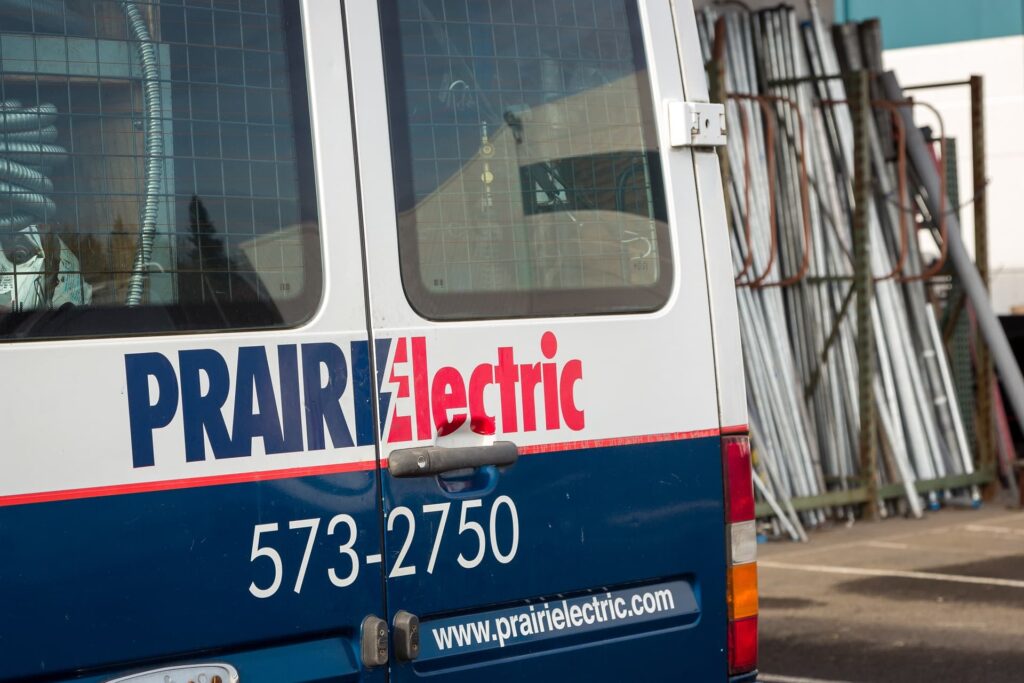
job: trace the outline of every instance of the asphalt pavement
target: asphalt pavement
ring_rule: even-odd
[[[773,542],[759,546],[760,619],[760,669],[765,683],[870,682],[1024,682],[1024,513],[993,504],[978,510],[950,509],[929,513],[924,520],[888,520],[814,532],[808,544]]]

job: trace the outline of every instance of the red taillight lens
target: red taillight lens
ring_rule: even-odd
[[[752,467],[749,440],[747,436],[728,436],[722,438],[722,445],[726,467],[727,521],[733,523],[753,520],[755,516],[755,509],[752,480]]]
[[[758,602],[756,551],[755,505],[753,492],[751,452],[748,435],[731,435],[722,437],[725,483],[726,530],[729,543],[727,577],[728,641],[729,674],[739,674],[754,670],[757,665],[757,624]]]
[[[729,673],[733,675],[751,671],[756,668],[758,643],[757,616],[729,622],[728,635]]]

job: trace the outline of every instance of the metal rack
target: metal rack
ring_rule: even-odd
[[[783,7],[754,13],[703,11],[698,22],[714,100],[724,103],[740,131],[721,154],[734,251],[749,390],[752,433],[758,456],[759,517],[769,517],[793,539],[804,537],[802,528],[832,517],[876,518],[904,511],[916,516],[955,497],[978,505],[983,485],[990,494],[996,477],[991,439],[978,438],[978,450],[972,454],[927,282],[947,272],[947,251],[959,279],[963,267],[944,172],[913,122],[912,108],[920,103],[906,97],[890,75],[880,74],[880,29],[877,22],[837,27],[831,36],[817,17],[799,27],[792,8]],[[981,78],[971,78],[975,145],[975,189],[980,271],[985,274],[984,165]],[[991,435],[992,377],[984,339],[977,345],[979,430]],[[908,221],[912,216],[935,235],[940,258],[926,265]],[[777,290],[759,288],[772,272]]]

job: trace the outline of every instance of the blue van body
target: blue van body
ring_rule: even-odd
[[[0,508],[6,559],[0,569],[0,593],[9,613],[24,615],[17,628],[4,628],[5,679],[27,680],[45,670],[88,673],[122,661],[132,666],[161,660],[166,653],[197,653],[188,659],[231,661],[247,681],[318,680],[373,680],[343,641],[355,635],[337,628],[352,613],[371,614],[381,605],[355,591],[344,603],[334,603],[329,582],[312,583],[316,563],[301,596],[287,593],[271,614],[244,589],[224,591],[237,575],[250,572],[247,540],[232,530],[254,516],[300,520],[330,513],[338,496],[359,497],[372,511],[376,494],[373,474],[351,473],[284,481],[224,485],[212,491],[196,488]],[[639,680],[646,663],[670,662],[681,680],[716,680],[724,669],[725,606],[705,603],[703,597],[724,595],[725,558],[719,437],[686,441],[574,451],[570,456],[538,454],[525,457],[502,479],[502,490],[534,513],[519,520],[523,528],[542,529],[517,558],[528,570],[487,557],[476,580],[463,583],[464,601],[488,608],[469,612],[452,596],[432,591],[429,576],[388,595],[393,604],[411,605],[422,614],[451,614],[443,623],[467,623],[527,602],[509,600],[509,594],[535,596],[534,605],[593,594],[576,586],[636,586],[635,566],[640,562],[660,584],[677,581],[676,599],[689,598],[689,607],[651,627],[649,622],[596,627],[573,635],[505,646],[498,670],[484,645],[462,648],[456,657],[423,657],[416,667],[423,676],[442,670],[453,680],[519,680],[531,676],[541,680]],[[651,489],[645,472],[620,468],[623,457],[659,470],[678,458],[702,464]],[[623,519],[629,495],[639,489],[645,491],[649,505],[643,513]],[[589,469],[619,471],[615,479],[581,481],[579,464],[585,460]],[[402,480],[386,483],[409,504],[432,502],[434,497],[401,492]],[[427,558],[432,535],[422,535],[409,550],[409,557]],[[302,537],[281,540],[281,555],[302,556]],[[45,545],[35,535],[18,531],[48,529]],[[300,643],[284,626],[301,624]],[[571,556],[572,564],[552,564],[551,557]],[[267,645],[237,650],[236,642]],[[92,675],[83,680],[106,681],[109,675]],[[327,555],[327,543],[313,552]]]

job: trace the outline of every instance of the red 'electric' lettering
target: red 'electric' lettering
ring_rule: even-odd
[[[389,382],[397,385],[396,398],[413,398],[416,439],[421,440],[431,439],[435,429],[439,435],[449,434],[460,428],[468,419],[473,432],[488,435],[496,433],[496,417],[488,413],[485,404],[486,387],[497,384],[502,434],[511,434],[520,431],[518,415],[522,410],[522,432],[537,431],[537,387],[541,386],[545,430],[558,430],[562,424],[576,432],[585,427],[585,412],[576,406],[575,388],[583,379],[582,360],[569,359],[560,370],[557,360],[558,342],[554,333],[548,330],[542,336],[540,346],[544,361],[517,365],[513,347],[498,347],[496,364],[480,363],[470,373],[468,387],[463,374],[456,367],[446,366],[429,375],[426,337],[398,338]],[[409,441],[413,439],[412,416],[400,414],[395,402],[387,442]],[[411,364],[411,372],[399,371],[399,367]],[[406,342],[411,340],[411,354]]]

